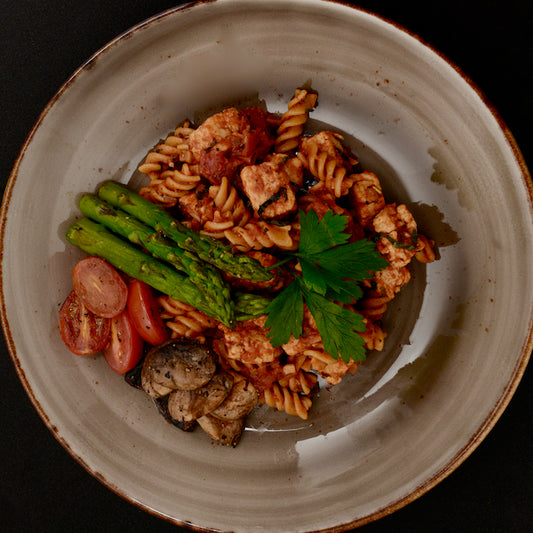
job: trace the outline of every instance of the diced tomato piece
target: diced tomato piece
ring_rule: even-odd
[[[86,307],[73,289],[62,305],[59,312],[59,324],[61,337],[64,342],[70,351],[78,355],[90,355],[101,351],[108,341],[110,333],[110,320],[106,318],[98,317]]]
[[[223,176],[228,176],[232,177],[238,167],[241,163],[240,160],[233,158],[232,160],[230,151],[221,151],[217,149],[206,152],[202,152],[199,163],[199,169],[201,174],[209,179],[213,184],[219,184]]]
[[[116,316],[124,310],[127,301],[128,289],[126,284],[123,279],[113,266],[104,260],[98,257],[88,257],[79,261],[73,269],[73,288],[77,295],[87,308],[95,314],[101,317],[110,318]]]
[[[127,306],[132,323],[139,334],[145,341],[153,345],[157,345],[162,343],[168,339],[169,333],[160,314],[158,305],[152,289],[149,285],[139,280],[134,280],[129,286]]]
[[[120,374],[124,374],[136,366],[142,357],[143,351],[143,341],[133,325],[127,310],[125,310],[118,315],[110,320],[111,324],[111,329],[109,341],[102,351],[108,364],[114,371]]]
[[[283,368],[277,360],[266,365],[262,365],[252,370],[243,365],[242,369],[240,371],[258,390],[262,392],[269,389],[277,381],[283,378]]]

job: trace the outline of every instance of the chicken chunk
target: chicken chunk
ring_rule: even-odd
[[[303,138],[301,143],[300,150],[306,157],[308,157],[317,153],[327,154],[329,158],[335,159],[340,166],[344,164],[346,153],[345,148],[341,142],[342,136],[336,133],[329,131],[322,131],[312,136]]]
[[[267,316],[259,317],[259,318],[238,323],[236,327],[232,330],[222,325],[218,327],[223,331],[225,344],[228,358],[240,361],[246,363],[260,364],[272,362],[278,358],[282,353],[282,349],[278,347],[273,347],[267,336],[267,330],[263,327]]]
[[[257,158],[261,158],[266,155],[274,142],[274,138],[268,129],[267,115],[261,108],[253,107],[243,110],[229,108],[208,118],[194,131],[190,134],[189,141],[192,153],[199,164],[200,174],[214,184],[219,184],[224,175],[231,181],[240,166],[253,164]]]
[[[271,218],[283,216],[294,211],[296,207],[296,198],[290,181],[301,180],[303,175],[302,163],[296,158],[290,158],[281,154],[275,154],[268,160],[258,165],[245,166],[241,172],[241,179],[243,191],[249,199],[256,214],[264,218]]]
[[[409,282],[411,275],[408,268],[406,266],[398,268],[390,266],[380,271],[375,273],[375,277],[376,289],[391,299],[396,295],[405,284]]]
[[[376,215],[373,220],[373,225],[375,232],[381,237],[377,243],[377,249],[387,260],[391,266],[398,268],[405,266],[409,263],[416,252],[417,229],[417,225],[412,215],[405,205],[389,204]]]
[[[349,201],[356,219],[363,228],[369,228],[373,219],[385,206],[385,201],[378,176],[372,172],[365,171],[359,174],[355,174],[356,178],[349,192]]]
[[[202,229],[205,222],[214,219],[216,207],[213,199],[209,196],[207,188],[203,187],[199,187],[196,191],[187,194],[179,198],[179,205],[181,212],[189,223],[192,230],[199,231]]]

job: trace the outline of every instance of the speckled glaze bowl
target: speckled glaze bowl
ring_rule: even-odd
[[[220,0],[198,3],[157,16],[111,42],[74,74],[44,111],[20,154],[7,188],[2,209],[2,323],[12,358],[32,402],[52,432],[72,455],[109,488],[140,507],[176,523],[203,530],[300,532],[349,529],[376,519],[412,501],[444,478],[474,450],[506,407],[522,375],[532,347],[533,259],[531,179],[512,137],[481,95],[455,67],[405,31],[368,13],[341,4],[316,0]],[[322,390],[307,422],[263,407],[254,412],[239,446],[235,450],[213,444],[202,431],[184,434],[164,421],[148,398],[124,383],[99,357],[78,358],[66,350],[58,333],[57,310],[71,288],[71,269],[82,253],[65,242],[65,230],[78,214],[76,199],[108,177],[128,184],[147,151],[185,118],[198,119],[214,108],[245,101],[264,102],[271,111],[283,111],[295,88],[306,84],[319,92],[319,103],[310,123],[340,130],[365,167],[380,175],[388,201],[405,202],[416,216],[421,231],[436,240],[440,257],[434,264],[414,267],[412,280],[389,310],[384,323],[389,334],[384,352],[370,354],[366,363],[338,386]]]

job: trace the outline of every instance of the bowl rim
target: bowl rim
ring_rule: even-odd
[[[116,36],[96,51],[72,73],[52,97],[38,116],[22,145],[9,176],[0,207],[0,321],[7,347],[18,377],[35,410],[54,437],[76,462],[107,488],[123,499],[150,514],[171,523],[196,531],[212,531],[178,519],[174,519],[130,497],[94,469],[74,451],[50,419],[33,392],[20,361],[7,317],[7,309],[4,295],[3,262],[7,216],[11,198],[21,163],[37,131],[55,104],[83,72],[89,70],[99,58],[119,43],[132,37],[144,28],[166,18],[205,4],[222,3],[229,0],[195,0],[160,12],[138,23]],[[351,522],[335,526],[326,531],[339,532],[365,525],[393,513],[419,498],[438,484],[454,471],[471,455],[493,428],[509,404],[524,374],[533,350],[533,307],[528,321],[529,333],[525,340],[509,381],[488,415],[468,441],[441,469],[408,494],[386,506]],[[522,182],[526,186],[530,201],[533,205],[533,180],[524,157],[512,132],[499,112],[482,90],[463,69],[424,38],[395,21],[367,9],[342,0],[305,0],[316,5],[328,3],[348,8],[381,21],[417,41],[420,45],[440,58],[458,74],[476,94],[495,120],[510,147],[521,173]],[[285,0],[269,0],[270,5],[283,2]]]

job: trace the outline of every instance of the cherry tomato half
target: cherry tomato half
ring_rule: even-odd
[[[124,311],[110,320],[111,324],[111,331],[109,341],[103,350],[104,357],[111,368],[116,372],[123,375],[137,365],[141,358],[143,353],[143,340],[137,332],[132,323],[127,310]]]
[[[106,318],[98,317],[86,307],[76,293],[72,290],[67,297],[59,311],[59,324],[61,337],[64,342],[70,351],[78,355],[90,355],[98,352],[105,346],[109,339],[110,331],[110,320]]]
[[[160,315],[158,305],[151,287],[145,283],[139,280],[135,280],[129,284],[127,307],[130,317],[135,328],[139,334],[144,340],[153,345],[157,345],[167,340],[169,336],[168,330],[165,325]]]
[[[91,256],[79,261],[74,268],[72,273],[74,290],[86,307],[99,317],[111,318],[117,315],[124,310],[127,300],[128,289],[126,284],[114,267],[104,260],[98,257]]]

